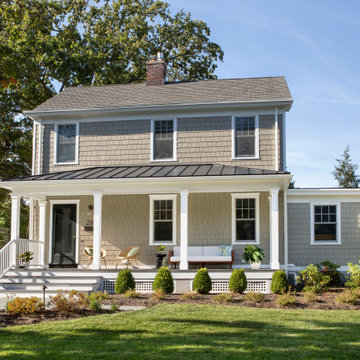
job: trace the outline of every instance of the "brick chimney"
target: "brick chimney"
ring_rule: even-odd
[[[160,52],[158,52],[157,55],[154,55],[150,57],[149,61],[146,62],[147,69],[147,73],[146,84],[148,86],[165,85],[164,84],[166,73],[166,66],[164,61]]]

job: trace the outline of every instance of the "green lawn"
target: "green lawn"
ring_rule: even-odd
[[[336,359],[360,359],[360,312],[354,311],[278,310],[227,306],[187,305],[157,305],[147,310],[129,313],[120,313],[90,317],[73,320],[0,329],[0,358],[19,359],[162,359]]]

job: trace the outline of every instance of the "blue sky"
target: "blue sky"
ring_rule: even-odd
[[[335,0],[315,0],[311,1],[289,0],[168,0],[173,11],[181,9],[192,13],[192,17],[206,21],[211,29],[211,39],[219,44],[225,52],[224,62],[220,63],[216,73],[219,78],[250,77],[285,75],[287,79],[294,101],[292,109],[287,115],[287,165],[299,187],[318,187],[337,186],[332,175],[335,159],[340,157],[346,146],[350,145],[350,152],[354,162],[360,164],[360,48],[359,44],[360,30],[360,2],[356,0],[341,1]]]

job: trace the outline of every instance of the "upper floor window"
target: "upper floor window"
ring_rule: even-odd
[[[73,164],[78,162],[78,123],[74,124],[56,124],[55,129],[55,164],[66,164],[70,163]]]
[[[236,159],[259,158],[259,148],[258,141],[259,143],[258,128],[258,116],[252,116],[240,117],[236,116],[232,118],[233,140],[233,158]]]
[[[152,120],[152,154],[151,161],[168,160],[176,160],[176,127],[177,125],[176,120]]]
[[[312,216],[313,220],[313,225],[312,244],[335,244],[340,243],[339,219],[339,211],[338,209],[339,205],[333,204],[327,205],[320,204],[318,205],[313,205],[313,212]]]
[[[240,194],[232,194],[233,201],[232,208],[232,223],[233,227],[232,232],[232,242],[235,243],[249,244],[259,243],[259,193],[254,193],[244,194],[238,193]]]

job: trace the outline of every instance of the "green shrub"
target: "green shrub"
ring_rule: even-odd
[[[276,300],[276,301],[279,305],[288,307],[292,307],[296,305],[296,301],[295,294],[288,292],[290,293],[285,293],[281,295],[280,294]]]
[[[330,286],[339,286],[341,283],[341,277],[340,273],[337,269],[339,266],[327,260],[323,262],[322,262],[318,265],[317,266],[321,272],[325,275],[331,276],[330,277],[329,287]]]
[[[181,296],[182,299],[185,300],[195,300],[199,298],[199,294],[197,292],[193,291],[188,291],[184,293]]]
[[[300,271],[300,275],[297,276],[297,282],[303,286],[303,291],[311,291],[316,293],[320,293],[328,290],[328,285],[330,281],[330,276],[324,274],[319,270],[317,266],[310,264],[304,270]]]
[[[343,291],[336,297],[336,302],[341,303],[350,304],[354,305],[358,304],[359,300],[359,294],[353,289],[347,289]]]
[[[313,303],[317,301],[317,295],[313,292],[307,292],[303,293],[304,302],[307,303]]]
[[[266,302],[265,295],[259,292],[249,291],[244,296],[244,300],[254,302],[260,303],[261,302]]]
[[[156,289],[151,295],[151,299],[152,298],[156,300],[161,300],[165,299],[166,294],[162,288],[160,288]]]
[[[118,309],[117,305],[115,301],[114,300],[111,304],[111,306],[110,310],[113,312],[119,311],[118,310]]]
[[[345,284],[347,286],[351,288],[359,288],[360,286],[360,266],[359,264],[347,263],[348,268],[350,268],[347,271],[347,280]]]
[[[174,290],[174,284],[173,279],[171,273],[169,269],[165,267],[161,267],[156,275],[152,286],[153,290],[162,289],[165,294],[169,294],[173,292]]]
[[[101,301],[109,299],[109,294],[104,292],[99,291],[97,292],[91,293],[88,297],[89,301],[96,300]]]
[[[91,301],[90,299],[89,308],[92,310],[96,312],[101,312],[102,310],[101,304],[100,300],[94,299],[92,299]]]
[[[221,303],[232,302],[234,301],[234,297],[233,293],[221,293],[216,295],[215,295],[213,299],[216,302]]]
[[[135,289],[131,289],[127,290],[124,294],[122,294],[123,297],[128,298],[136,298],[140,297],[141,294],[135,291]]]
[[[244,269],[234,269],[231,275],[229,282],[229,290],[234,292],[237,293],[242,293],[246,290],[247,286],[247,281]]]
[[[195,276],[193,283],[193,290],[198,292],[200,294],[205,294],[209,293],[212,289],[212,282],[210,276],[209,276],[207,268],[200,268]]]
[[[120,271],[117,277],[117,278],[115,286],[115,293],[120,294],[124,294],[127,290],[131,289],[135,289],[135,282],[130,270],[129,269],[125,269]]]
[[[289,287],[289,285],[285,271],[281,270],[276,270],[278,271],[275,271],[272,277],[271,287],[271,291],[276,294],[280,294],[288,291]]]

